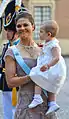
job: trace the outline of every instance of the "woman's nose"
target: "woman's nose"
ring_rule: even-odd
[[[21,29],[25,29],[25,28],[22,24]]]

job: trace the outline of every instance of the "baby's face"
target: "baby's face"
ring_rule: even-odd
[[[43,28],[42,26],[40,29],[39,37],[40,35],[40,40],[46,40],[47,36],[48,38],[48,32],[47,34]]]
[[[49,31],[47,34],[45,30],[43,26],[42,28],[41,26],[39,36],[40,36],[40,40],[45,40],[47,42],[51,40],[52,39],[51,34]]]

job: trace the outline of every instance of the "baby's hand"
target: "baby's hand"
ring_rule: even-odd
[[[44,72],[45,71],[49,69],[48,66],[49,65],[43,65],[40,69],[40,71]]]

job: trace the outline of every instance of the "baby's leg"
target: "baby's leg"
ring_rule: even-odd
[[[48,109],[46,113],[46,115],[58,110],[60,107],[57,105],[56,100],[56,94],[54,93],[49,92],[47,93],[48,95]]]
[[[39,86],[35,85],[35,91],[34,95],[33,100],[29,106],[27,107],[32,108],[33,108],[37,106],[38,106],[38,105],[43,103],[43,98],[42,100],[41,94],[42,90]]]
[[[37,85],[35,85],[35,95],[39,95],[37,94],[41,95],[42,90],[41,87],[40,87]]]

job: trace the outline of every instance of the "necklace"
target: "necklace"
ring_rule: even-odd
[[[34,47],[34,45],[32,46],[33,45],[29,46],[28,46],[21,44],[19,45],[26,49],[29,49]]]
[[[34,44],[30,46],[26,46],[22,44],[19,45],[24,48],[27,53],[29,53],[30,57],[34,58],[35,54],[35,52],[34,52],[37,45],[36,43],[32,43]]]

